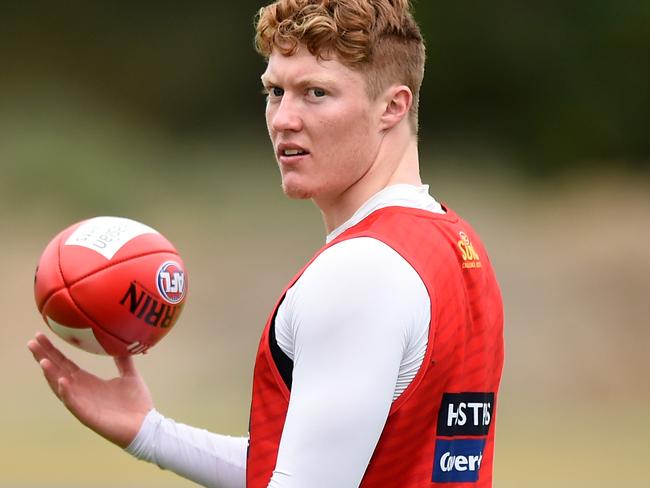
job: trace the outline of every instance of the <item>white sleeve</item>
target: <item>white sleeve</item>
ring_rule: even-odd
[[[277,462],[269,488],[312,488],[355,487],[360,483],[384,426],[392,403],[401,362],[409,347],[414,329],[420,331],[422,319],[428,321],[430,301],[422,280],[412,267],[395,251],[381,242],[370,238],[357,238],[341,242],[324,251],[307,269],[285,298],[283,314],[290,336],[282,339],[290,343],[294,364],[290,402],[280,444]]]
[[[152,409],[146,417],[138,434],[126,450],[136,458],[157,464],[160,468],[173,471],[183,477],[209,488],[244,488],[246,483],[245,479],[248,438],[232,437],[215,434],[179,423],[165,417]]]

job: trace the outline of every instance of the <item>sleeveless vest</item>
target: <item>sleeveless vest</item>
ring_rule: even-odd
[[[503,365],[503,308],[500,291],[486,251],[475,232],[450,209],[443,215],[406,207],[387,207],[374,212],[321,249],[289,283],[271,313],[261,338],[254,370],[247,472],[247,488],[266,488],[274,470],[290,394],[271,352],[275,314],[286,292],[320,253],[344,240],[359,237],[374,237],[394,249],[414,268],[424,282],[430,298],[431,308],[428,345],[423,363],[410,385],[393,403],[381,435],[360,485],[364,488],[469,487],[492,487],[492,474],[497,396]]]

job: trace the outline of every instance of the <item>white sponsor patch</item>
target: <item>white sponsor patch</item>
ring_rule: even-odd
[[[92,329],[88,328],[73,328],[62,325],[58,323],[51,318],[47,317],[48,326],[60,337],[67,342],[80,348],[90,353],[106,355],[105,351],[94,335]]]
[[[159,233],[152,228],[133,220],[119,217],[96,217],[85,222],[76,229],[66,240],[65,245],[72,245],[85,247],[97,252],[109,260],[128,242],[138,236],[151,233],[156,234]]]

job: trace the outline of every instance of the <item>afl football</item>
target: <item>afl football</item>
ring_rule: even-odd
[[[92,353],[116,356],[144,353],[162,339],[172,328],[179,318],[187,297],[188,280],[183,262],[174,246],[161,234],[152,228],[134,220],[118,217],[96,217],[75,224],[65,229],[52,239],[41,255],[35,275],[34,290],[37,307],[48,327],[66,342]]]

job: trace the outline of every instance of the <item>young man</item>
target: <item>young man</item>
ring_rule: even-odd
[[[116,358],[121,377],[105,382],[77,368],[41,334],[28,344],[56,395],[85,425],[137,456],[210,487],[255,488],[491,486],[496,404],[503,361],[503,314],[499,290],[486,251],[469,225],[433,199],[419,177],[417,141],[417,101],[424,68],[424,44],[406,0],[280,0],[260,11],[256,38],[258,49],[269,61],[262,80],[268,94],[266,119],[287,196],[312,199],[321,211],[328,234],[326,246],[295,276],[281,295],[263,331],[255,366],[249,438],[229,438],[178,424],[154,411],[151,396],[129,358]]]

